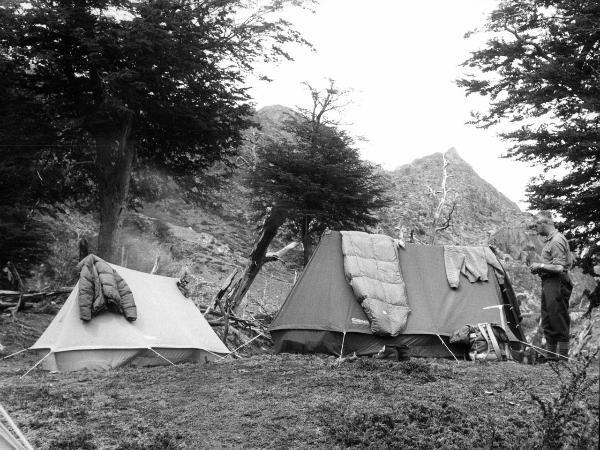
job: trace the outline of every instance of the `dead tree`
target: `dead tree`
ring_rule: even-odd
[[[446,158],[445,154],[442,154],[443,161],[442,166],[442,178],[440,188],[440,190],[434,190],[431,186],[426,185],[433,200],[433,201],[438,203],[433,210],[432,215],[432,222],[430,228],[430,244],[433,245],[436,243],[436,238],[438,233],[450,227],[453,215],[456,209],[457,203],[457,197],[456,193],[450,202],[449,207],[447,207],[449,201],[448,197],[450,192],[447,186],[447,182],[449,177],[447,169],[449,162]]]
[[[276,252],[267,251],[279,228],[286,219],[286,209],[275,205],[268,213],[264,221],[259,234],[249,255],[250,261],[241,272],[237,268],[229,275],[213,299],[206,312],[205,316],[211,313],[219,315],[223,318],[222,323],[224,327],[223,339],[225,343],[229,330],[229,326],[253,282],[265,263],[280,260],[283,255],[295,247],[298,243],[292,243]]]
[[[346,90],[341,90],[335,86],[335,80],[329,79],[329,85],[323,94],[319,89],[312,86],[307,82],[303,83],[309,90],[313,104],[311,109],[299,108],[300,112],[313,126],[316,133],[321,126],[332,126],[339,125],[338,121],[330,119],[326,116],[333,111],[340,111],[346,107],[350,102],[343,102],[342,100],[350,92]]]
[[[268,255],[267,252],[269,246],[276,235],[279,228],[286,219],[286,214],[285,209],[278,207],[273,207],[269,212],[263,223],[259,236],[256,240],[250,255],[250,261],[242,273],[241,277],[234,283],[231,292],[228,296],[226,306],[230,311],[236,311],[250,287],[263,265],[267,262],[277,260],[281,255],[272,254]]]

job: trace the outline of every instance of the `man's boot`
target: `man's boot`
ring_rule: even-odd
[[[557,345],[559,355],[559,361],[568,361],[569,347],[569,341],[559,341]]]
[[[543,363],[552,361],[556,361],[558,360],[557,349],[557,345],[556,343],[552,344],[547,343],[545,346],[545,350],[542,354],[538,360],[539,363]]]

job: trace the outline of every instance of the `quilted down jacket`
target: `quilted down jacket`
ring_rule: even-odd
[[[122,314],[129,321],[135,321],[137,317],[137,311],[132,292],[124,280],[108,263],[95,255],[91,254],[79,262],[77,267],[80,271],[78,299],[80,310],[80,318],[86,322],[106,309]]]

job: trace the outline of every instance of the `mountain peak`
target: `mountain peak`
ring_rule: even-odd
[[[462,160],[462,159],[459,154],[455,147],[450,147],[445,153],[446,157],[449,158],[454,159],[458,159]]]
[[[274,105],[270,105],[263,107],[256,111],[256,115],[260,120],[265,121],[269,121],[278,124],[282,124],[291,117],[297,116],[297,113],[292,109],[282,105],[276,104]]]
[[[501,228],[510,225],[523,216],[517,205],[498,191],[489,183],[481,178],[471,166],[461,158],[456,149],[452,147],[443,153],[439,152],[415,160],[411,163],[399,167],[391,173],[394,184],[394,196],[397,200],[397,204],[391,207],[384,222],[392,228],[401,224],[408,230],[414,231],[416,237],[430,232],[431,212],[437,205],[443,174],[443,155],[449,163],[446,167],[447,175],[447,208],[455,201],[451,226],[442,233],[439,240],[440,244],[485,245],[492,234]]]

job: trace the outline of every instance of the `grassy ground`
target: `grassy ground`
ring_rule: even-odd
[[[531,393],[546,401],[558,396],[561,383],[548,365],[529,366],[514,363],[480,364],[442,360],[414,359],[406,362],[366,359],[338,364],[334,357],[291,355],[264,355],[238,360],[226,360],[206,365],[189,365],[66,374],[52,374],[36,369],[24,378],[20,376],[36,362],[33,355],[22,354],[0,362],[0,400],[36,449],[81,449],[272,448],[438,448],[443,449],[484,448],[532,448],[541,441],[542,412]],[[6,345],[5,353],[31,341],[51,316],[22,314],[18,322],[0,318],[0,341]],[[581,404],[576,401],[571,434],[592,434],[584,448],[596,448],[598,436],[598,385],[597,381],[586,393],[592,423],[586,428],[581,419]]]

